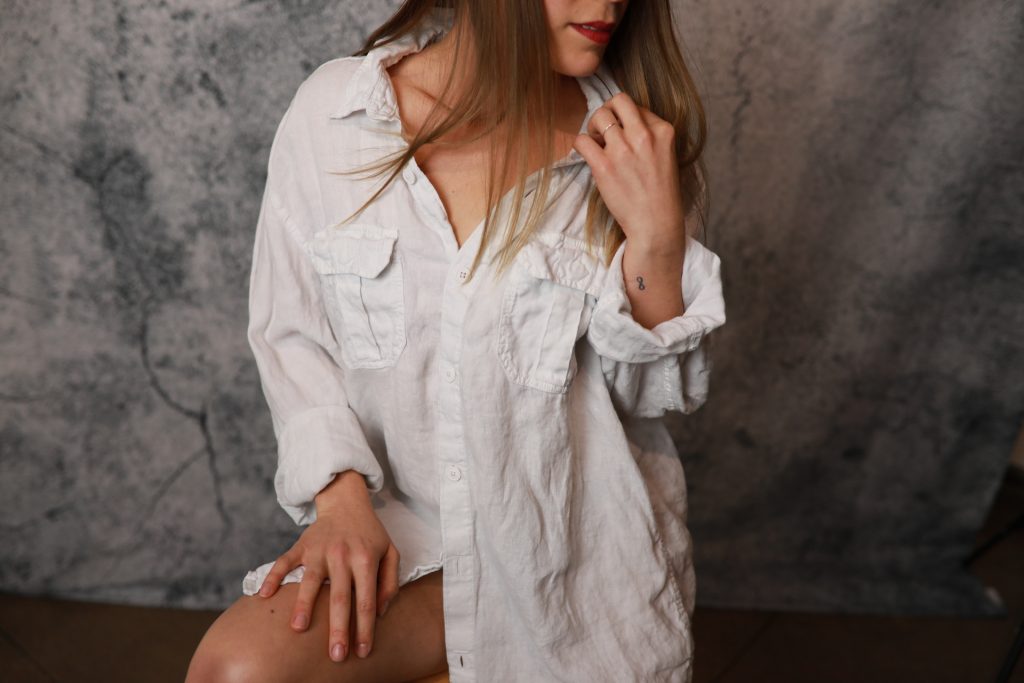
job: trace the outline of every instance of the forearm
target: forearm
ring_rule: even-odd
[[[685,252],[685,241],[681,245],[672,243],[659,244],[627,239],[622,259],[622,274],[627,295],[630,301],[634,320],[649,329],[666,320],[682,315],[685,311],[682,288],[682,276]]]

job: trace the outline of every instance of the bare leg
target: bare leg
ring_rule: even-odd
[[[350,681],[389,683],[400,683],[447,671],[442,593],[442,572],[440,568],[402,586],[383,617],[378,617],[372,650],[364,660],[351,651],[342,662],[334,662],[328,655],[328,614],[329,584],[320,589],[309,628],[303,633],[294,632],[288,622],[297,594],[298,584],[283,584],[271,598],[244,595],[220,615],[206,633],[193,656],[185,683],[275,682],[344,683]],[[355,615],[350,619],[351,633],[355,633]]]

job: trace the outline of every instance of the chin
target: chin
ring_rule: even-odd
[[[603,53],[588,51],[574,51],[570,54],[561,56],[555,60],[555,70],[560,73],[567,76],[584,77],[592,75],[596,70],[602,61]]]

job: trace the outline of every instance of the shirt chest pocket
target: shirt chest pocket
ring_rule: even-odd
[[[497,355],[509,379],[519,384],[552,393],[566,393],[577,372],[576,343],[585,334],[596,299],[600,279],[605,270],[596,257],[586,252],[582,241],[557,233],[537,233],[517,254],[503,295],[497,330]]]
[[[353,223],[343,226],[326,228],[315,233],[306,246],[314,268],[320,277],[326,312],[339,343],[342,361],[350,368],[380,368],[394,365],[406,344],[403,266],[396,243],[398,235],[397,228],[365,223]]]

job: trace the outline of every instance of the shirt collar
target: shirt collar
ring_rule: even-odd
[[[435,6],[432,12],[416,30],[388,44],[370,49],[344,88],[338,105],[330,115],[331,118],[343,118],[356,111],[365,110],[369,118],[382,121],[393,121],[397,119],[398,112],[395,94],[385,69],[407,54],[421,50],[434,38],[447,32],[453,24],[454,8]],[[592,114],[605,101],[620,91],[609,67],[602,61],[592,75],[577,78],[586,97],[588,110],[580,132],[584,132]],[[556,166],[583,161],[583,157],[574,149]]]
[[[365,109],[368,116],[376,120],[387,121],[397,119],[397,106],[394,91],[385,69],[407,54],[420,51],[434,38],[446,32],[451,26],[454,19],[454,9],[436,6],[416,30],[390,43],[370,49],[344,88],[338,105],[330,115],[331,118],[343,118],[356,111]]]

